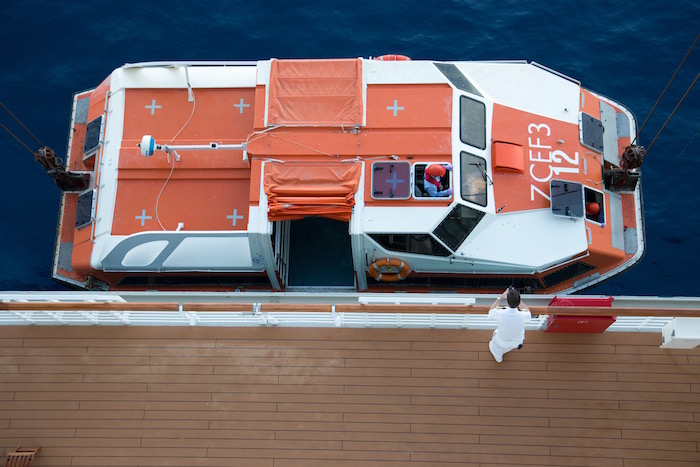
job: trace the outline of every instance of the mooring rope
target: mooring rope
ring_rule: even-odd
[[[632,142],[635,145],[642,130],[655,110],[659,103],[663,97],[678,73],[686,61],[700,38],[699,34],[690,48],[674,73],[649,113],[641,126],[637,132]],[[654,139],[655,141],[658,134]]]
[[[686,91],[674,109],[666,120],[657,134],[646,150],[647,154],[655,142],[670,120],[695,84],[700,76],[700,72],[695,78]]]
[[[0,122],[0,126],[4,129],[18,142],[31,153],[34,154],[34,151],[33,151],[23,142],[15,135],[5,126],[1,123]]]
[[[1,101],[0,106],[2,106],[11,117],[42,147],[44,146],[31,132]],[[16,136],[5,127],[2,127],[16,139],[21,142],[17,136]],[[26,147],[28,147],[23,143],[21,144]],[[30,152],[34,152],[30,150]]]

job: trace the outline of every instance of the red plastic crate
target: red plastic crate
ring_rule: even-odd
[[[603,333],[617,318],[613,316],[577,316],[555,315],[549,317],[545,332],[580,333]],[[550,301],[549,306],[579,306],[608,307],[612,306],[613,297],[594,298],[588,297],[555,297]]]

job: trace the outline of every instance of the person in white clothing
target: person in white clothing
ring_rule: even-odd
[[[525,338],[524,326],[531,317],[530,309],[521,301],[519,292],[511,286],[498,297],[490,307],[488,317],[497,321],[497,329],[494,331],[492,339],[489,343],[489,349],[494,358],[498,363],[502,362],[504,354],[516,348],[521,348]],[[505,298],[507,299],[508,306],[504,308],[499,306],[501,301]]]

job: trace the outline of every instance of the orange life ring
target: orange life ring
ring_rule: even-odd
[[[394,282],[405,279],[410,273],[410,266],[405,262],[397,259],[387,258],[382,258],[373,262],[368,268],[369,275],[378,281],[387,282]],[[381,272],[379,268],[386,268],[386,272]],[[398,272],[393,272],[395,268]]]
[[[382,55],[374,58],[376,59],[374,60],[385,61],[409,61],[412,59],[409,57],[404,55],[394,54],[385,54],[387,55]]]

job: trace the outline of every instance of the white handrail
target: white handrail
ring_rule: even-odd
[[[464,305],[472,305],[476,303],[476,299],[469,297],[456,296],[452,297],[443,297],[426,295],[418,296],[405,296],[390,294],[386,295],[378,296],[362,296],[358,297],[358,302],[362,304],[432,304],[437,305],[441,304]]]
[[[414,307],[421,304],[433,307],[443,305],[450,307],[465,305],[489,306],[495,298],[495,294],[463,296],[456,294],[345,294],[248,292],[244,293],[170,292],[132,292],[126,293],[100,292],[0,292],[0,302],[30,303],[32,310],[13,309],[0,311],[0,325],[67,325],[192,326],[257,326],[312,327],[479,329],[495,329],[495,323],[485,314],[421,312]],[[614,297],[610,315],[616,315],[614,307],[636,307],[640,309],[700,309],[700,297]],[[617,316],[616,320],[605,332],[660,332],[666,324],[673,320],[673,316]],[[383,308],[381,312],[352,311],[338,312],[335,304],[354,304],[358,306],[373,304]],[[548,305],[553,295],[523,295],[523,300],[531,307]],[[525,328],[529,330],[546,329],[548,316],[540,315],[532,318]],[[91,309],[92,304],[102,304],[106,302],[115,303],[118,309],[110,310],[103,306]],[[197,310],[185,309],[182,304],[197,302]],[[237,311],[228,311],[222,304],[238,304]],[[81,303],[80,310],[72,310],[65,303]],[[413,306],[412,310],[405,309],[402,313],[402,305]],[[327,310],[318,304],[328,304]],[[42,302],[48,306],[42,311]],[[138,310],[141,302],[144,309]]]
[[[204,66],[256,66],[258,61],[155,61],[153,62],[146,62],[126,63],[121,67],[125,69],[132,68],[166,67],[181,67]]]
[[[110,326],[117,325],[140,326],[211,326],[234,327],[257,326],[302,327],[385,328],[454,329],[475,329],[490,330],[495,329],[496,322],[481,314],[389,313],[359,312],[254,312],[186,311],[63,311],[59,312],[46,310],[16,311],[0,311],[0,325],[75,325],[80,326],[97,325]],[[605,332],[660,332],[673,317],[636,317],[627,316],[619,317]],[[526,330],[540,330],[546,328],[548,315],[540,315],[532,318],[526,325]]]

